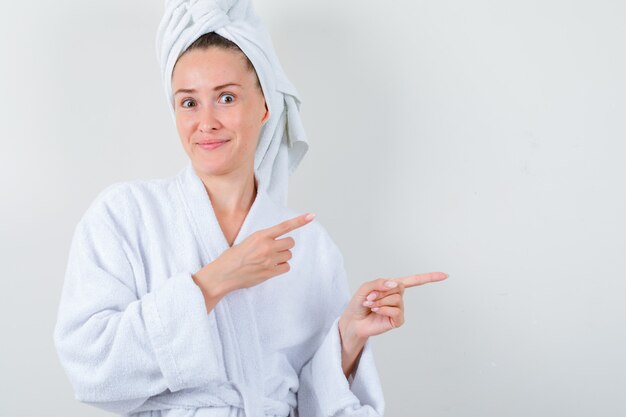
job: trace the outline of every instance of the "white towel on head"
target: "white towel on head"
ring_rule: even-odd
[[[254,169],[260,185],[275,200],[283,204],[287,204],[288,183],[289,175],[293,173],[308,150],[308,143],[300,116],[301,101],[295,88],[287,78],[275,53],[269,33],[254,10],[250,0],[166,0],[164,14],[157,31],[156,44],[157,56],[160,66],[162,79],[172,115],[175,119],[174,104],[171,83],[171,77],[176,60],[197,38],[208,32],[214,32],[236,43],[253,64],[257,73],[270,113],[270,117],[261,130],[255,157]]]

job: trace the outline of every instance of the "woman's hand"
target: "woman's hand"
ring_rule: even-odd
[[[353,336],[362,339],[366,339],[370,336],[374,336],[400,326],[404,323],[404,311],[403,296],[405,288],[421,285],[446,279],[448,275],[442,272],[430,272],[401,278],[379,279],[364,283],[360,287],[356,292],[343,313],[341,319],[343,323]]]
[[[223,296],[232,291],[257,285],[272,277],[282,274],[290,270],[290,266],[287,261],[292,257],[291,249],[296,245],[293,237],[277,238],[311,222],[315,216],[314,214],[304,214],[280,223],[272,227],[254,232],[241,242],[227,249],[214,261],[206,265],[193,276],[195,281],[203,291],[207,305],[208,313]]]
[[[356,292],[341,316],[339,322],[339,328],[342,345],[342,359],[345,375],[349,374],[368,337],[380,334],[401,326],[404,322],[404,310],[403,295],[406,288],[446,279],[448,275],[442,272],[430,272],[401,278],[383,279],[383,278],[363,283]]]

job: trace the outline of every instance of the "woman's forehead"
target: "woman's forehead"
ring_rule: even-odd
[[[220,87],[227,86],[244,88],[254,80],[254,75],[248,70],[244,58],[239,53],[230,51],[220,50],[217,48],[209,48],[213,50],[204,51],[200,50],[191,51],[181,56],[174,69],[172,80],[173,85],[179,85],[183,88],[202,88],[217,89]]]

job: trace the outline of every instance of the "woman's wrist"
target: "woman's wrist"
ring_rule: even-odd
[[[358,363],[358,360],[367,340],[367,337],[361,337],[351,330],[352,328],[343,316],[339,319],[338,325],[341,345],[342,365],[342,369],[347,379],[351,373],[352,374]]]
[[[219,274],[215,273],[213,262],[206,265],[199,271],[192,275],[193,280],[200,288],[204,297],[207,308],[207,313],[211,311],[215,306],[229,291],[226,287],[224,280],[219,279]]]

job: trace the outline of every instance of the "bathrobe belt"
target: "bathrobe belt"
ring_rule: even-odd
[[[276,416],[283,417],[292,416],[292,412],[291,408],[287,403],[283,403],[272,399],[258,396],[244,384],[236,382],[228,382],[233,387],[223,386],[215,395],[221,398],[232,398],[231,395],[234,392],[238,393],[240,401],[232,401],[224,405],[228,405],[244,409],[244,417],[272,417]]]
[[[285,417],[293,415],[289,404],[269,398],[259,396],[242,383],[232,381],[216,387],[200,388],[163,393],[150,398],[140,407],[132,411],[133,413],[181,408],[200,408],[229,406],[243,409],[245,417],[272,417],[276,416]]]

